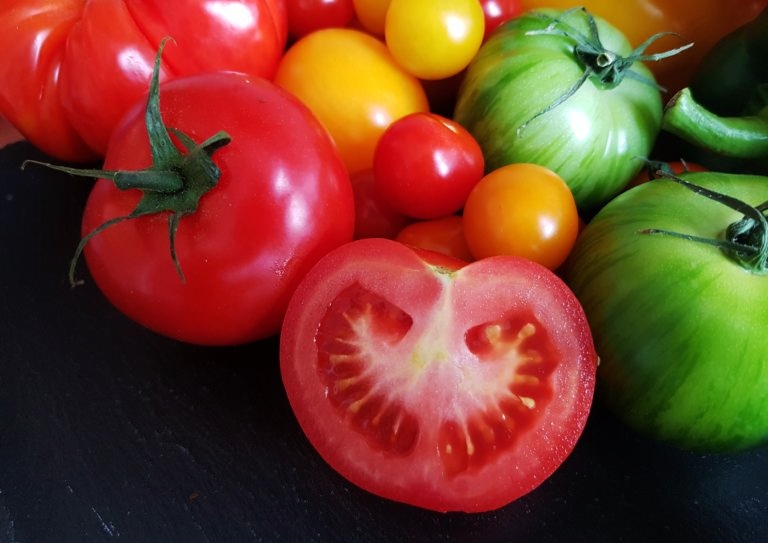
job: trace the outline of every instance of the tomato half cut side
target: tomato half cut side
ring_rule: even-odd
[[[572,451],[584,428],[593,398],[597,359],[584,313],[574,295],[557,276],[539,264],[513,256],[493,257],[467,264],[444,256],[440,261],[391,239],[367,238],[343,245],[324,256],[303,279],[290,302],[280,337],[281,371],[288,399],[307,438],[329,465],[353,483],[374,494],[430,510],[479,512],[498,509],[533,490],[558,468]]]

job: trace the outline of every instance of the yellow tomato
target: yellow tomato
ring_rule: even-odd
[[[331,28],[309,33],[287,50],[278,68],[275,82],[303,101],[326,128],[337,145],[341,155],[351,174],[372,167],[374,150],[380,136],[393,121],[413,112],[430,110],[426,94],[420,81],[397,64],[382,41],[365,32],[347,28]]]
[[[391,0],[353,0],[354,9],[358,20],[363,29],[377,36],[383,36],[385,27],[385,19]]]
[[[385,25],[385,41],[396,60],[411,73],[422,79],[442,79],[455,75],[465,68],[476,54],[483,40],[485,25],[485,15],[479,0],[392,0],[387,13]]]
[[[648,64],[660,84],[668,90],[669,95],[687,85],[694,70],[704,56],[720,38],[753,18],[768,5],[768,0],[738,0],[731,2],[723,0],[625,0],[620,2],[615,0],[520,0],[521,8],[525,10],[544,7],[563,9],[582,6],[594,14],[602,17],[622,31],[635,48],[655,33],[672,32],[680,35],[663,37],[647,49],[651,53],[675,48],[693,42],[693,47],[675,56]]]

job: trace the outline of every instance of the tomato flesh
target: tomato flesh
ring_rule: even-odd
[[[330,252],[307,275],[291,300],[281,335],[281,368],[289,400],[306,435],[327,463],[351,481],[374,494],[433,510],[485,511],[499,508],[534,489],[564,461],[582,432],[591,403],[597,361],[588,327],[575,297],[552,272],[528,260],[503,255],[467,265],[451,258],[436,266],[425,255],[390,239],[357,240]]]

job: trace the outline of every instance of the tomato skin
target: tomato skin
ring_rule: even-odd
[[[222,174],[217,185],[201,198],[198,210],[181,218],[176,237],[176,252],[185,280],[178,276],[169,253],[168,214],[161,213],[121,222],[95,235],[85,247],[85,257],[92,277],[107,299],[126,315],[153,331],[186,342],[209,345],[232,345],[257,340],[277,333],[290,295],[303,274],[328,250],[353,238],[353,199],[348,174],[326,132],[302,103],[266,79],[227,72],[180,78],[160,85],[160,103],[164,121],[199,142],[224,129],[233,140],[212,155]],[[105,169],[141,169],[151,164],[143,107],[136,106],[117,127],[105,159]],[[135,207],[141,194],[136,190],[121,191],[110,181],[98,180],[87,200],[82,225],[84,235],[113,217],[126,215]]]
[[[724,2],[720,0],[627,0],[620,2],[609,0],[519,0],[522,10],[545,8],[565,9],[573,7],[584,6],[591,12],[604,18],[623,32],[635,48],[653,35],[660,32],[672,32],[678,35],[665,37],[648,47],[646,53],[657,53],[693,42],[695,46],[680,54],[648,65],[658,81],[667,91],[666,96],[671,97],[675,92],[688,84],[696,67],[718,40],[733,30],[752,19],[768,5],[768,0],[741,0],[737,2]]]
[[[669,236],[639,234],[643,229],[656,228],[719,240],[727,225],[742,218],[742,214],[697,194],[669,180],[660,179],[644,183],[616,197],[595,216],[582,233],[564,269],[564,277],[584,306],[601,360],[598,372],[598,397],[627,425],[648,436],[691,450],[727,452],[752,447],[768,441],[768,367],[768,343],[764,331],[768,323],[768,289],[765,276],[746,271],[717,247]],[[768,183],[765,177],[714,173],[685,173],[679,177],[755,205],[768,200]]]
[[[355,14],[353,0],[286,0],[289,34],[295,38],[299,38],[313,31],[326,28],[347,26],[353,19]]]
[[[475,55],[483,40],[485,19],[483,11],[477,0],[392,0],[386,14],[384,34],[387,46],[398,63],[411,73],[422,79],[443,79],[461,72]]]
[[[563,462],[578,440],[588,415],[593,389],[596,357],[583,314],[572,294],[554,274],[530,261],[513,257],[497,257],[447,270],[430,266],[415,250],[389,239],[365,239],[346,244],[327,254],[305,277],[290,303],[280,338],[281,372],[291,406],[307,438],[328,463],[351,482],[382,497],[437,511],[487,511],[501,507],[536,488]],[[489,441],[491,428],[473,417],[485,406],[489,413],[499,413],[496,402],[509,393],[508,373],[499,369],[494,357],[496,346],[481,339],[483,326],[507,317],[513,329],[529,318],[541,323],[536,332],[558,330],[557,334],[542,333],[530,346],[549,361],[546,391],[528,392],[536,397],[535,408],[495,444],[483,442],[479,430]],[[394,434],[376,430],[375,409],[362,401],[349,410],[353,397],[363,398],[368,384],[355,380],[362,370],[390,402],[379,418],[384,426],[396,421]],[[462,457],[460,426],[465,422],[474,442],[477,459]]]
[[[449,216],[430,220],[416,221],[404,226],[393,239],[411,246],[433,251],[467,262],[474,260],[465,239],[462,216],[457,215]]]
[[[126,110],[145,94],[160,41],[167,36],[172,37],[163,60],[162,79],[217,70],[235,70],[266,77],[273,75],[287,41],[287,26],[284,2],[280,0],[248,0],[244,2],[209,0],[181,0],[173,2],[156,2],[148,0],[86,2],[82,0],[8,0],[0,10],[0,46],[9,61],[0,68],[0,110],[36,147],[57,158],[70,161],[84,161],[103,156],[112,130]]]
[[[362,31],[349,28],[331,28],[317,31],[303,37],[287,50],[278,68],[274,81],[308,105],[333,138],[351,174],[372,167],[374,150],[380,136],[394,120],[416,111],[428,111],[429,105],[421,83],[396,63],[382,41]]]
[[[374,174],[372,169],[358,171],[351,175],[351,182],[355,200],[355,232],[354,236],[356,239],[374,237],[394,238],[412,219],[392,208],[376,189]]]
[[[553,270],[558,268],[565,260],[573,246],[579,231],[579,216],[573,196],[565,182],[551,170],[535,164],[518,163],[501,167],[487,174],[474,188],[467,199],[463,212],[464,233],[470,251],[476,259],[503,254],[511,254],[531,259]]]
[[[384,36],[386,16],[391,0],[353,0],[356,15],[359,22],[363,29],[375,36]]]
[[[417,112],[395,120],[383,133],[376,144],[373,160],[374,177],[377,191],[394,209],[405,215],[420,219],[430,219],[442,217],[460,210],[471,190],[483,175],[484,161],[482,150],[477,142],[467,130],[450,119],[428,112]]]
[[[505,22],[517,16],[522,12],[521,7],[521,0],[480,0],[485,19],[485,28],[483,41],[487,40],[492,31]]]
[[[572,190],[581,213],[587,217],[620,191],[642,167],[641,157],[647,157],[660,130],[662,107],[660,92],[652,86],[626,76],[615,88],[606,89],[589,78],[574,95],[540,116],[583,76],[583,67],[575,59],[571,40],[559,35],[530,35],[527,31],[545,28],[548,22],[529,12],[503,25],[485,43],[470,65],[459,93],[453,118],[471,132],[483,148],[487,172],[509,163],[535,163],[550,168],[563,178]],[[629,44],[619,32],[602,20],[596,19],[601,40],[606,48],[621,55],[631,54]],[[584,15],[579,11],[566,16],[567,23],[584,33],[588,32]],[[651,79],[652,75],[642,63],[634,63],[632,71]],[[559,13],[541,10],[551,16]]]

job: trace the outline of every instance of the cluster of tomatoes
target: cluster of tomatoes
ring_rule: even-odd
[[[0,96],[0,111],[34,144],[53,157],[71,162],[104,161],[83,215],[83,248],[91,278],[118,309],[144,326],[175,339],[207,345],[241,344],[279,334],[283,382],[299,423],[320,454],[347,479],[381,496],[435,510],[483,511],[500,507],[537,487],[567,458],[584,428],[594,392],[597,356],[583,307],[556,272],[568,257],[581,229],[580,213],[613,195],[642,167],[639,162],[614,173],[637,143],[643,154],[652,146],[662,109],[658,88],[633,81],[614,106],[626,114],[629,102],[638,121],[618,136],[617,125],[628,123],[614,114],[598,128],[582,93],[556,112],[576,119],[594,147],[601,133],[624,153],[606,166],[581,157],[575,137],[556,135],[560,120],[532,124],[572,82],[572,73],[543,77],[549,52],[514,70],[540,76],[525,83],[527,92],[509,95],[487,74],[507,74],[511,67],[496,63],[510,43],[550,32],[559,20],[552,14],[522,18],[530,7],[572,8],[571,2],[494,0],[256,0],[228,2],[202,0],[106,2],[24,0],[0,8],[0,45],[10,58],[35,58],[27,76],[14,78],[9,63],[0,68]],[[657,25],[674,31],[691,13],[726,32],[718,2],[658,2],[581,2],[623,29],[636,47]],[[501,122],[510,111],[546,156],[560,146],[566,155],[553,157],[570,175],[559,174],[545,161],[509,160],[490,148],[509,147],[509,129]],[[584,47],[594,45],[588,19],[573,20]],[[733,26],[752,13],[745,4],[727,12]],[[629,42],[600,22],[600,30],[629,52]],[[502,22],[519,19],[506,41],[495,30]],[[538,41],[547,47],[563,37],[549,34]],[[170,36],[161,55],[153,49]],[[616,186],[599,188],[610,177]]]

